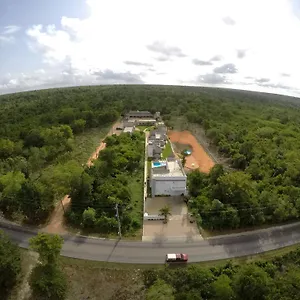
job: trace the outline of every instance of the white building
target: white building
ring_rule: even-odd
[[[186,187],[187,183],[187,177],[184,171],[180,162],[175,159],[169,159],[162,161],[152,162],[151,171],[151,176],[150,185],[151,189],[152,197],[165,195],[172,196],[187,195],[187,189]]]
[[[124,129],[126,127],[133,127],[137,125],[137,123],[135,119],[125,119],[123,122]]]
[[[124,133],[128,133],[132,134],[134,132],[135,128],[133,127],[125,127],[123,130]]]

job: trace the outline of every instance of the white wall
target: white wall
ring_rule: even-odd
[[[168,195],[175,196],[180,195],[186,191],[186,178],[184,177],[180,180],[173,180],[175,179],[171,177],[167,180],[152,180],[152,196],[161,195]]]

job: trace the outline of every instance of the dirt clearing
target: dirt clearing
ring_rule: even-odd
[[[171,142],[175,144],[181,144],[185,147],[188,147],[192,149],[192,154],[186,157],[186,162],[185,167],[191,170],[195,169],[199,169],[201,172],[208,173],[215,163],[212,159],[206,152],[193,135],[188,131],[168,131],[168,136]]]
[[[94,300],[107,300],[111,299],[118,300],[140,300],[145,299],[142,272],[139,268],[129,270],[125,269],[115,269],[104,268],[97,262],[72,259],[66,258],[62,258],[62,265],[64,273],[67,275],[68,281],[68,291],[67,300],[81,300],[85,299]]]

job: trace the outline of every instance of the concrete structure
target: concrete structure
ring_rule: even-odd
[[[124,133],[128,133],[132,134],[134,132],[135,128],[136,127],[125,127],[123,130]]]
[[[137,125],[137,123],[135,119],[124,119],[123,122],[123,127],[133,127]]]
[[[136,122],[137,125],[145,126],[149,126],[154,125],[156,124],[156,120],[152,118],[153,119],[137,119]]]
[[[180,162],[174,158],[172,159],[170,158],[166,160],[156,161],[152,162],[151,170],[150,183],[152,197],[165,195],[172,196],[186,195],[187,193],[186,182],[187,184],[187,177]]]
[[[153,114],[148,111],[131,111],[125,115],[125,118],[143,119],[148,118],[152,119],[154,118]]]
[[[164,216],[157,214],[153,214],[151,215],[146,212],[144,214],[144,220],[149,220],[154,221],[152,220],[156,221],[159,220],[163,220],[165,219]]]
[[[156,158],[157,159],[161,158],[161,155],[163,151],[163,147],[159,146],[161,145],[156,144],[152,141],[149,141],[148,144],[147,151],[148,149],[147,154],[148,152],[148,157],[152,158]]]
[[[153,158],[160,158],[161,156],[161,154],[167,142],[166,127],[164,126],[160,126],[155,130],[151,131],[148,140],[148,157]]]
[[[152,118],[146,119],[138,119],[125,117],[123,121],[123,127],[132,127],[140,125],[143,126],[151,126],[156,124],[156,120]]]
[[[154,118],[157,120],[161,120],[161,117],[160,112],[157,112],[154,114]]]

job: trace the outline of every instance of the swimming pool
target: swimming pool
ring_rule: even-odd
[[[166,162],[153,162],[153,167],[159,167],[166,166]]]

